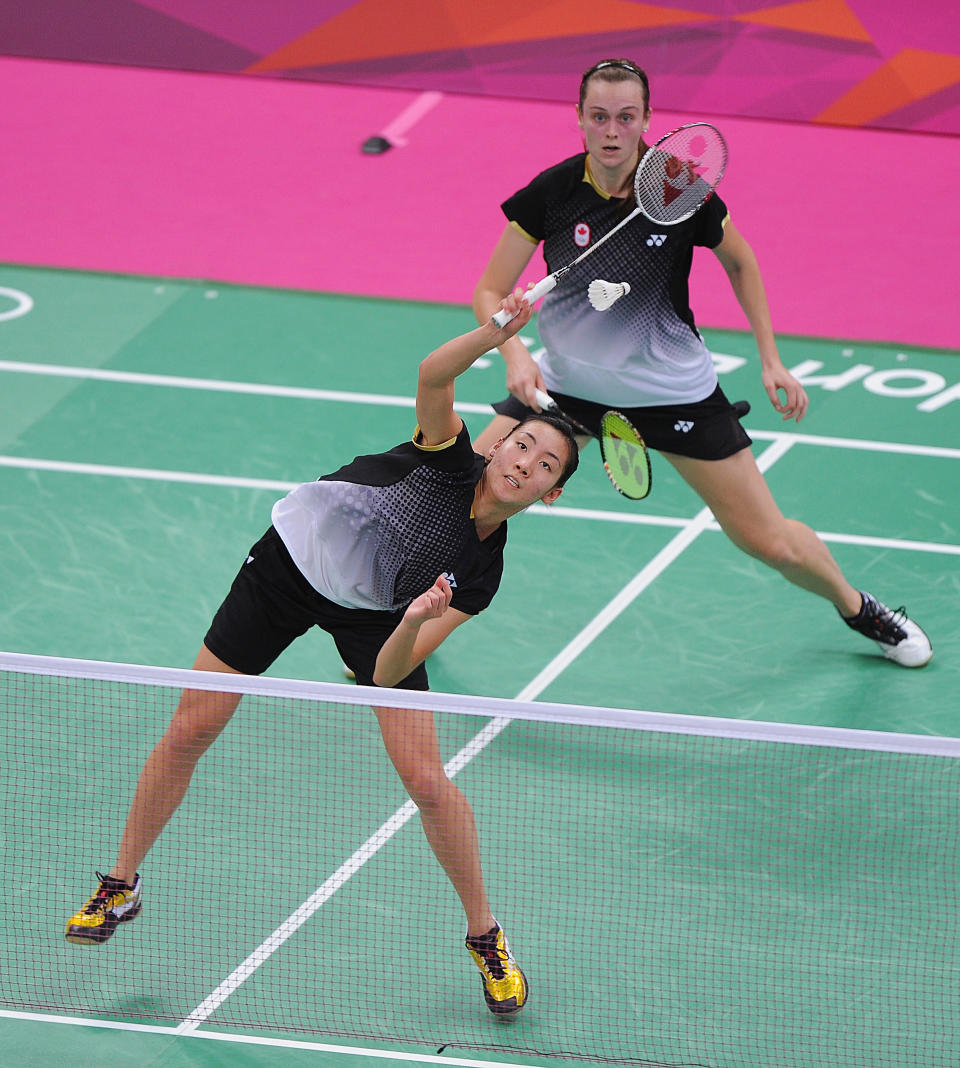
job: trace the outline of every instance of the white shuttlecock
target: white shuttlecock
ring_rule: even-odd
[[[630,292],[630,286],[627,282],[616,283],[598,279],[591,282],[588,288],[588,297],[593,308],[599,311],[605,311],[620,298]]]

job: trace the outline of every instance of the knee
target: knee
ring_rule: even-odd
[[[420,810],[429,810],[441,807],[454,787],[442,767],[418,766],[408,770],[402,777],[404,785],[410,797]]]
[[[775,570],[786,570],[803,564],[800,543],[794,535],[790,520],[774,528],[754,531],[731,538],[741,550]]]
[[[187,691],[182,696],[176,712],[164,736],[161,744],[171,756],[198,759],[217,738],[229,720],[239,699],[227,694],[199,691]]]

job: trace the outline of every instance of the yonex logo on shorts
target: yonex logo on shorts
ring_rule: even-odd
[[[443,577],[444,577],[452,588],[457,588],[457,583],[454,574],[451,572],[445,572]]]
[[[574,238],[575,244],[579,247],[585,247],[590,243],[591,235],[590,227],[585,222],[580,222],[575,225],[574,230]]]
[[[689,432],[694,426],[694,422],[692,421],[679,420],[674,427],[675,430],[685,433]]]
[[[647,239],[646,244],[649,246],[661,246],[666,242],[668,234],[650,234]]]

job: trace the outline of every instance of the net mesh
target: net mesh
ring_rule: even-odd
[[[395,1044],[649,1065],[763,1068],[823,1065],[955,1068],[960,1061],[957,887],[960,883],[960,742],[712,721],[595,709],[407,694],[395,700],[433,707],[442,751],[476,814],[489,897],[533,989],[529,1006],[506,1025],[486,1012],[478,975],[463,947],[463,911],[422,835],[414,809],[385,755],[367,689],[229,679],[262,691],[246,693],[233,720],[199,764],[187,797],[143,864],[144,912],[97,949],[67,944],[63,925],[97,887],[93,869],[110,870],[139,771],[170,718],[187,673],[40,663],[0,662],[0,706],[5,740],[3,882],[8,929],[0,947],[0,1007],[14,1010],[175,1027]]]
[[[664,136],[645,155],[635,175],[634,190],[637,203],[649,218],[664,225],[675,224],[693,215],[711,194],[720,181],[726,168],[727,150],[723,137],[715,127],[705,123],[696,123],[684,126]]]

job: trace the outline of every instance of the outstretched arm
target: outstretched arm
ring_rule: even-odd
[[[728,221],[720,244],[713,250],[727,274],[735,294],[749,322],[755,338],[761,362],[762,382],[773,407],[787,419],[794,418],[799,422],[807,411],[809,401],[806,392],[798,381],[784,367],[778,352],[759,266],[754,251],[732,223]]]
[[[446,578],[441,575],[433,586],[409,605],[403,617],[378,654],[372,680],[378,686],[391,687],[404,679],[436,649],[456,627],[472,617],[450,606],[452,589]]]
[[[516,316],[503,327],[499,327],[490,319],[474,330],[450,340],[429,355],[421,362],[417,389],[416,410],[424,445],[437,445],[457,435],[463,423],[453,409],[455,379],[491,348],[500,347],[528,323],[533,310],[522,298],[518,290],[497,304]]]
[[[508,224],[502,233],[487,265],[475,288],[473,300],[473,310],[479,322],[484,323],[497,310],[500,293],[511,292],[538,246]],[[499,346],[506,365],[506,384],[508,391],[536,410],[540,410],[534,395],[537,389],[546,390],[539,368],[520,339],[511,338]]]

